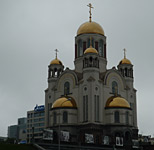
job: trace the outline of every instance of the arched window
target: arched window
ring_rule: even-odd
[[[93,58],[91,57],[89,57],[89,67],[92,67],[93,63]]]
[[[64,95],[68,95],[70,92],[70,83],[69,82],[65,82],[64,87]]]
[[[100,56],[104,56],[103,49],[103,40],[100,40],[99,43],[99,47],[98,48],[99,54]]]
[[[82,55],[83,54],[82,41],[80,39],[78,42],[78,57]]]
[[[119,112],[117,110],[114,114],[114,119],[115,123],[120,123],[120,119]]]
[[[112,84],[112,93],[114,94],[118,94],[118,85],[116,81],[113,81]]]
[[[129,112],[126,112],[126,117],[125,115],[126,119],[126,124],[129,124]]]
[[[68,123],[68,114],[65,110],[65,112],[63,112],[63,123]]]
[[[57,122],[57,113],[55,111],[53,114],[53,123],[56,124]]]
[[[128,72],[127,68],[125,68],[125,69],[125,75],[127,78],[128,74],[127,76]]]

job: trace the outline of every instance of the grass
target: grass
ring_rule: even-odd
[[[13,144],[0,144],[0,150],[38,150],[36,148],[31,145],[27,144],[19,144],[21,145]]]

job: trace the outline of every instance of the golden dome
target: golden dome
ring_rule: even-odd
[[[119,65],[122,64],[131,64],[131,61],[126,58],[122,59],[119,63]]]
[[[53,65],[51,64],[56,64],[63,65],[61,61],[59,59],[55,58],[56,59],[52,60],[50,64]]]
[[[75,101],[72,97],[68,96],[64,97],[62,97],[58,99],[53,103],[52,108],[59,108],[62,107],[60,108],[67,107],[71,107],[76,108],[77,106]]]
[[[98,34],[105,35],[104,32],[103,28],[97,23],[95,22],[86,22],[82,24],[79,28],[77,32],[77,35],[89,33],[94,33]]]
[[[84,53],[85,54],[90,53],[94,53],[98,54],[98,51],[94,48],[91,46],[85,50]]]
[[[109,98],[106,103],[106,107],[109,108],[119,107],[124,108],[130,108],[130,106],[126,99],[122,98],[123,97],[120,97],[116,96],[118,97],[113,96]]]

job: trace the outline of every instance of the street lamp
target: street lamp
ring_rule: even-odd
[[[60,135],[61,137],[60,132],[60,108],[59,109],[59,128],[58,126],[59,133],[58,146],[58,150],[60,150],[60,143],[61,145],[60,140]],[[61,103],[60,107],[61,107],[63,103],[68,102],[66,101],[70,101],[73,100],[69,97],[68,99],[67,97],[67,100]]]

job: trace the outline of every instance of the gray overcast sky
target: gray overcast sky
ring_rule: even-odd
[[[73,0],[0,0],[0,136],[7,136],[7,127],[10,125],[17,124],[17,118],[25,117],[28,110],[32,110],[36,104],[44,104],[45,96],[44,91],[47,87],[47,79],[48,65],[51,60],[55,58],[55,54],[54,50],[57,48],[59,50],[58,57],[63,63],[65,67],[74,68],[74,38],[76,35],[77,30],[81,24],[88,20],[89,14],[87,5],[90,1],[94,7],[92,11],[92,20],[100,24],[103,28],[107,37],[107,47],[108,69],[118,65],[119,61],[123,58],[123,48],[127,48],[127,58],[134,64],[134,85],[137,90],[138,116],[138,121],[139,133],[154,135],[154,121],[153,117],[154,111],[153,107],[154,103],[153,95],[154,89],[153,87],[154,83],[154,61],[153,57],[154,53],[154,43],[153,39],[154,33],[154,0]]]

